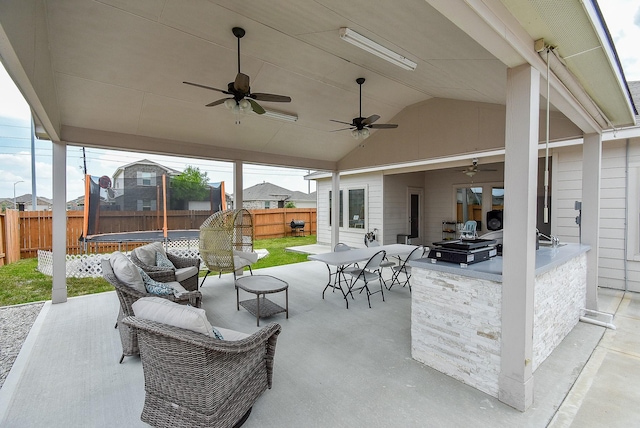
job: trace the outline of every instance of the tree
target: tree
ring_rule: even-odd
[[[198,201],[207,200],[209,195],[208,180],[207,173],[200,171],[198,167],[187,166],[183,173],[177,176],[171,178],[171,209],[186,209],[185,205],[190,201]]]
[[[296,206],[294,202],[292,201],[288,201],[284,206],[284,208],[296,208]]]

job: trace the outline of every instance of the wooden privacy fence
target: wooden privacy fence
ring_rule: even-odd
[[[52,250],[52,211],[24,211],[8,210],[0,218],[0,266],[20,259],[37,257],[37,250]],[[255,239],[266,239],[292,236],[290,224],[291,220],[303,220],[305,224],[304,235],[316,234],[316,208],[280,208],[268,209],[250,210],[253,215]],[[162,230],[162,216],[156,211],[106,211],[100,215],[100,228],[103,233],[113,233],[140,230]],[[167,211],[167,221],[169,230],[188,229],[197,229],[211,215],[211,211]],[[67,254],[80,254],[85,251],[83,242],[79,241],[83,228],[83,211],[67,211]],[[113,252],[121,248],[118,242],[91,244],[91,251],[103,253]],[[126,246],[129,250],[144,243],[129,242]]]

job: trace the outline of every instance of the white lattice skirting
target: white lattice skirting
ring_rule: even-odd
[[[110,254],[90,254],[72,255],[66,254],[66,277],[81,278],[102,276],[101,261],[110,257]],[[180,241],[172,241],[167,243],[167,251],[177,256],[190,258],[199,257],[199,240],[184,240]],[[49,276],[53,276],[53,256],[51,251],[38,250],[38,271]]]

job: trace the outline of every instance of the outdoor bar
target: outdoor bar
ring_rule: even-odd
[[[497,256],[479,263],[463,265],[438,261],[433,258],[424,258],[411,262],[412,270],[411,351],[414,359],[495,397],[500,395],[499,381],[501,374],[502,334],[502,289],[504,285],[502,275],[503,257]],[[533,315],[533,349],[531,361],[525,361],[525,365],[531,364],[534,372],[578,322],[586,304],[587,276],[587,252],[591,246],[578,244],[562,244],[557,247],[540,247],[536,252]]]

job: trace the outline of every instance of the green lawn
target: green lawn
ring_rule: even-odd
[[[0,267],[0,306],[5,306],[47,300],[51,300],[52,278],[37,271],[37,258],[21,260],[12,264]],[[311,236],[259,240],[254,242],[254,248],[269,250],[269,254],[251,267],[255,269],[307,261],[307,255],[283,251],[287,247],[312,244],[316,243],[316,235]],[[71,297],[114,290],[112,286],[105,280],[100,278],[67,278],[68,296]]]

